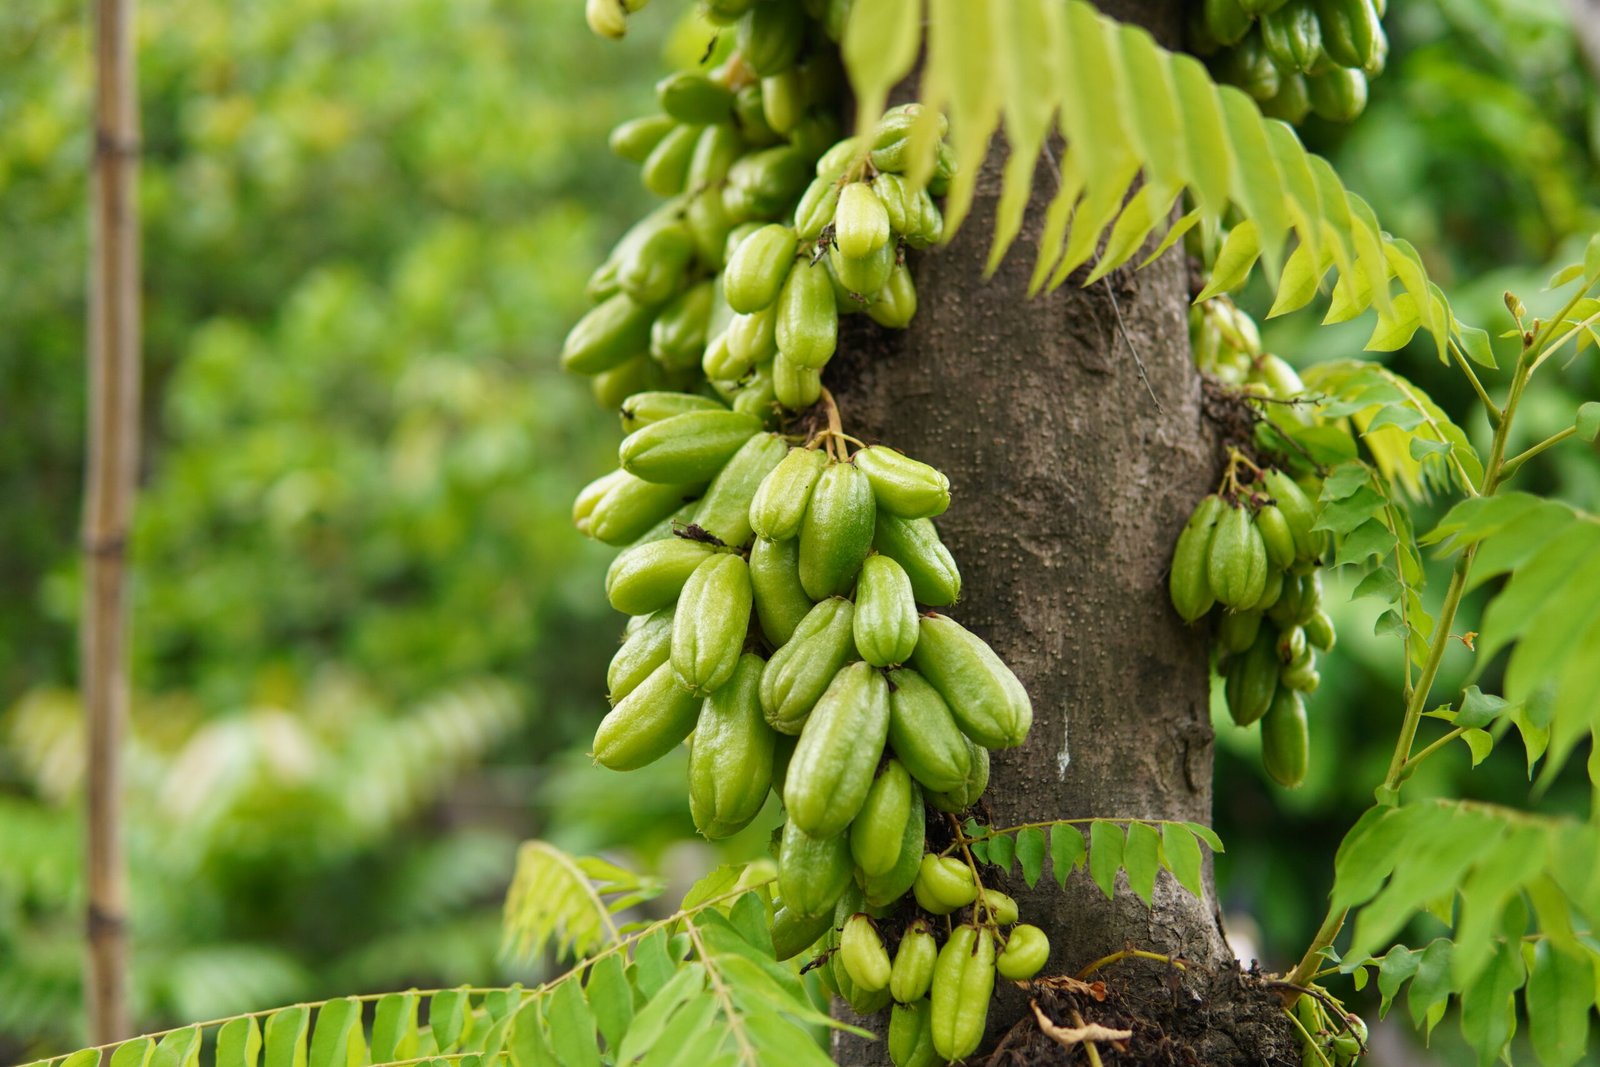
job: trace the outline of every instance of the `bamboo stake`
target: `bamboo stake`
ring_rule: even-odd
[[[94,170],[91,197],[88,326],[89,395],[87,472],[83,530],[85,597],[80,639],[81,670],[88,733],[87,898],[87,946],[86,1007],[94,1042],[110,1042],[128,1036],[127,879],[121,824],[121,751],[129,705],[126,545],[137,485],[140,399],[140,237],[136,201],[138,177],[139,130],[134,41],[134,0],[95,0]]]

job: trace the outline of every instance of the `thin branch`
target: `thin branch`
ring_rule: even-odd
[[[1113,288],[1110,283],[1110,275],[1101,278],[1111,302],[1117,326],[1133,357],[1141,379],[1158,411],[1165,411],[1155,393],[1147,375],[1146,370],[1139,353],[1127,329]]]
[[[90,1033],[96,1041],[113,1041],[129,1034],[127,929],[128,887],[122,832],[122,748],[129,708],[126,547],[137,487],[140,396],[140,238],[137,211],[139,128],[134,39],[134,0],[97,0],[95,7],[94,177],[90,204],[91,258],[89,286],[89,405],[86,485],[82,535],[86,581],[80,638],[81,680],[88,738],[86,857],[88,951],[85,996]]]

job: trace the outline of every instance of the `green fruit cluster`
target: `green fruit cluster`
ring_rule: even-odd
[[[1367,1052],[1368,1027],[1356,1014],[1333,1010],[1322,1002],[1325,997],[1330,1004],[1336,1004],[1325,992],[1318,990],[1318,995],[1302,995],[1290,1010],[1298,1023],[1303,1058],[1307,1062],[1326,1062],[1338,1067],[1350,1067]]]
[[[1259,102],[1265,114],[1298,124],[1310,113],[1335,122],[1350,122],[1362,112],[1367,102],[1368,79],[1383,72],[1389,46],[1381,23],[1387,0],[1192,0],[1188,9],[1187,33],[1190,49],[1208,58],[1211,69],[1218,80],[1242,88]]]
[[[996,979],[1026,982],[1043,968],[1051,951],[1047,935],[1037,927],[1019,923],[1015,901],[993,890],[979,891],[968,867],[953,859],[926,854],[922,859],[918,885],[918,899],[937,900],[941,915],[976,902],[971,921],[947,927],[941,943],[934,924],[919,915],[904,926],[892,951],[880,932],[884,921],[865,911],[846,912],[861,901],[855,894],[842,898],[832,923],[819,944],[824,962],[819,970],[824,986],[864,1015],[892,1006],[887,1046],[895,1067],[929,1067],[968,1057],[980,1044]]]
[[[1259,472],[1247,488],[1206,496],[1191,515],[1175,547],[1168,587],[1176,610],[1189,623],[1214,613],[1218,663],[1229,713],[1239,727],[1261,722],[1264,767],[1277,782],[1290,788],[1303,782],[1309,758],[1309,735],[1303,696],[1318,687],[1317,652],[1330,650],[1336,638],[1330,618],[1321,608],[1321,555],[1326,549],[1326,533],[1312,530],[1315,514],[1312,495],[1280,469]]]
[[[592,756],[608,769],[639,769],[687,742],[690,814],[706,838],[724,838],[752,824],[772,795],[782,804],[773,946],[784,960],[811,948],[825,954],[824,982],[863,1013],[896,1004],[896,1063],[938,1064],[967,1055],[980,1039],[995,978],[1026,979],[1043,967],[1050,949],[1042,931],[1018,923],[1016,902],[981,885],[967,863],[927,851],[928,821],[968,810],[988,785],[991,749],[1021,745],[1032,721],[1031,701],[1018,679],[986,642],[943,613],[961,594],[961,572],[932,522],[950,506],[950,482],[940,470],[884,445],[864,445],[845,435],[821,374],[837,348],[839,316],[860,312],[887,328],[906,327],[917,308],[906,252],[939,241],[953,157],[943,144],[925,186],[903,173],[918,138],[944,138],[945,119],[912,103],[889,111],[871,128],[839,141],[837,40],[850,0],[700,0],[701,17],[728,28],[705,70],[680,71],[658,84],[659,113],[624,123],[611,136],[616,153],[639,164],[646,189],[667,199],[626,234],[588,283],[595,306],[569,333],[562,357],[567,369],[592,377],[596,398],[622,415],[617,467],[580,491],[572,515],[580,531],[620,550],[605,576],[608,601],[631,619],[606,675],[611,709],[597,727]],[[930,918],[968,909],[952,934],[920,918],[886,944],[879,925],[910,896]],[[640,0],[590,3],[597,31],[619,36]]]

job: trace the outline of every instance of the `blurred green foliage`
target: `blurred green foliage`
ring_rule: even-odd
[[[1387,229],[1414,242],[1463,318],[1496,334],[1513,326],[1501,294],[1513,289],[1535,313],[1554,311],[1563,295],[1542,292],[1553,270],[1577,257],[1600,226],[1600,90],[1573,37],[1565,5],[1525,0],[1414,0],[1392,5],[1386,24],[1393,47],[1389,68],[1374,84],[1367,113],[1349,128],[1315,123],[1303,132],[1308,146],[1328,157],[1351,188],[1368,199]],[[1371,799],[1390,759],[1401,714],[1401,647],[1398,638],[1373,636],[1376,601],[1347,601],[1352,583],[1333,578],[1327,599],[1340,635],[1319,689],[1308,701],[1314,738],[1308,784],[1289,793],[1262,776],[1250,736],[1219,720],[1216,819],[1229,851],[1217,863],[1225,903],[1259,922],[1264,965],[1281,968],[1300,954],[1324,911],[1333,848]],[[1427,391],[1485,448],[1491,430],[1461,372],[1439,362],[1431,344],[1416,344],[1390,356],[1362,355],[1371,321],[1324,328],[1311,313],[1263,323],[1264,344],[1302,366],[1330,359],[1381,358]],[[1423,766],[1407,794],[1468,796],[1524,807],[1535,800],[1515,734],[1475,771],[1465,744]],[[1541,381],[1524,399],[1513,454],[1569,424],[1578,405],[1600,393],[1593,358],[1584,358]],[[1553,495],[1592,511],[1600,508],[1600,468],[1593,450],[1577,443],[1546,452],[1517,475],[1517,487]],[[1572,768],[1538,802],[1547,809],[1587,811],[1588,787]],[[1436,691],[1437,703],[1449,702],[1469,680],[1470,656],[1447,655]],[[1450,501],[1421,501],[1414,512],[1417,529],[1426,530]],[[1455,630],[1473,630],[1488,589],[1468,599]],[[1427,604],[1437,609],[1448,569],[1432,566]],[[1262,320],[1270,302],[1258,288],[1244,304]],[[1488,692],[1498,691],[1501,663],[1476,679]],[[1491,393],[1503,393],[1506,376],[1489,373],[1483,378]],[[1428,743],[1444,731],[1429,723],[1418,743]]]
[[[136,714],[129,799],[140,1022],[192,1019],[320,994],[487,979],[498,971],[496,906],[516,840],[535,828],[578,851],[627,845],[668,874],[709,868],[684,809],[680,759],[625,777],[600,776],[582,755],[602,700],[603,665],[620,624],[596,593],[604,557],[571,531],[566,512],[574,489],[603,469],[616,436],[580,385],[560,376],[553,360],[589,270],[645,201],[629,168],[607,155],[602,131],[645,108],[666,18],[632,20],[646,41],[618,49],[593,40],[575,0],[285,0],[269,5],[147,0],[141,5],[147,397],[145,480],[134,541]],[[0,588],[0,970],[0,1060],[77,1044],[46,1021],[74,1015],[81,962],[75,706],[76,530],[83,434],[83,274],[88,157],[88,26],[81,4],[44,0],[0,8],[0,283],[7,323],[0,335]],[[1537,310],[1545,276],[1600,224],[1600,104],[1559,5],[1533,0],[1400,0],[1389,19],[1394,54],[1360,123],[1304,131],[1393,231],[1414,241],[1465,317],[1497,329],[1509,325],[1499,294],[1513,287]],[[1333,845],[1369,799],[1392,745],[1399,659],[1394,640],[1371,637],[1372,613],[1359,603],[1339,610],[1340,645],[1311,704],[1316,742],[1309,785],[1290,795],[1267,783],[1229,729],[1221,729],[1216,814],[1229,851],[1218,862],[1226,905],[1255,916],[1270,965],[1297,953],[1320,914]],[[1468,775],[1466,751],[1429,763],[1416,788],[1524,803],[1529,792],[1513,750]],[[1518,477],[1590,509],[1600,508],[1600,464],[1575,444],[1543,455]],[[1267,343],[1302,364],[1357,354],[1369,326],[1323,328],[1304,315],[1271,325]],[[1597,384],[1586,360],[1526,400],[1523,446],[1561,426]],[[1418,347],[1393,360],[1458,418],[1472,405],[1458,378]],[[1564,779],[1543,802],[1566,807],[1584,798]],[[751,833],[732,847],[753,856],[764,842]]]
[[[147,1026],[334,992],[495,977],[499,903],[515,843],[562,794],[536,770],[570,743],[586,743],[603,696],[603,668],[616,628],[597,592],[604,558],[570,530],[573,492],[603,466],[616,432],[553,360],[590,268],[634,213],[640,193],[630,169],[608,155],[601,131],[647,105],[652,70],[591,37],[570,0],[297,0],[245,7],[208,0],[148,0],[140,6],[147,393],[143,491],[134,538],[135,748],[128,801],[139,1022]],[[0,340],[0,545],[0,988],[0,1061],[79,1042],[50,1021],[75,1018],[81,960],[75,713],[76,530],[81,488],[90,29],[83,4],[49,0],[0,10],[0,282],[7,314]],[[461,772],[487,758],[497,766],[464,782]]]

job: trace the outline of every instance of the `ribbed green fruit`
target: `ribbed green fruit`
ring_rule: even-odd
[[[709,696],[728,682],[739,662],[749,625],[753,599],[747,561],[732,553],[713,553],[698,566],[683,587],[674,618],[671,660],[678,682],[697,697]]]
[[[1265,590],[1268,574],[1268,565],[1264,541],[1247,507],[1235,505],[1226,508],[1218,519],[1207,554],[1206,575],[1208,584],[1217,601],[1227,607],[1237,610],[1252,609]]]
[[[690,808],[697,829],[710,840],[731,836],[752,822],[763,808],[771,778],[776,734],[764,723],[759,702],[759,683],[765,662],[757,655],[748,652],[741,657],[731,680],[703,703],[691,744],[688,775]]]
[[[856,259],[864,258],[877,252],[888,244],[891,232],[889,213],[871,185],[862,181],[845,184],[840,193],[834,220],[834,244],[845,257]]]
[[[968,748],[971,771],[963,785],[953,790],[942,792],[927,792],[926,799],[928,805],[946,813],[959,814],[976,804],[988,785],[991,765],[989,749],[968,740]]]
[[[694,728],[701,702],[676,683],[671,663],[662,663],[606,715],[598,727],[593,744],[593,758],[602,766],[619,771],[639,769],[664,756],[684,740]]]
[[[954,930],[939,954],[930,993],[933,1044],[938,1053],[951,1061],[960,1060],[974,1053],[982,1040],[995,978],[995,949],[993,932],[987,928],[963,924]]]
[[[867,475],[880,510],[907,520],[936,516],[948,509],[950,502],[949,480],[941,471],[929,464],[913,459],[894,449],[876,444],[858,451],[852,456],[854,464]]]
[[[901,565],[910,579],[916,601],[920,604],[936,607],[949,606],[959,598],[961,583],[960,574],[954,559],[939,537],[932,521],[928,519],[907,520],[879,511],[876,516],[873,546],[879,553],[893,559]]]
[[[789,641],[773,654],[763,675],[761,690],[761,701],[768,724],[781,733],[798,735],[817,702],[853,653],[853,604],[842,598],[829,598],[818,603],[801,621]]]
[[[894,999],[902,1004],[915,1002],[926,996],[930,987],[937,956],[937,945],[927,921],[919,918],[913,921],[904,932],[892,963],[890,987]]]
[[[731,253],[724,274],[724,295],[729,305],[735,312],[746,314],[760,311],[775,302],[795,261],[797,239],[792,229],[779,224],[771,224],[762,227],[743,239]]]
[[[750,571],[756,614],[764,635],[775,647],[787,644],[801,622],[814,606],[799,581],[797,541],[774,541],[758,538],[750,549]]]
[[[1022,923],[1009,932],[1004,950],[996,957],[996,972],[1002,977],[1015,981],[1025,981],[1034,977],[1043,967],[1048,959],[1050,948],[1048,937],[1039,927]]]
[[[1247,726],[1259,720],[1266,712],[1278,687],[1280,668],[1275,649],[1276,629],[1269,625],[1262,625],[1248,650],[1229,660],[1224,670],[1225,696],[1231,716],[1238,726]]]
[[[850,463],[834,463],[827,466],[817,478],[799,532],[799,561],[801,582],[809,596],[818,600],[849,591],[872,545],[875,528],[876,504],[870,481],[864,473]]]
[[[740,55],[754,72],[764,78],[780,74],[793,64],[806,38],[806,20],[804,11],[798,0],[759,0],[739,24],[737,41]]]
[[[1031,700],[1019,680],[987,643],[945,615],[929,614],[920,619],[920,635],[910,663],[941,694],[962,731],[973,741],[987,748],[1006,748],[1021,745],[1032,722]]]
[[[827,837],[844,832],[864,804],[887,736],[889,705],[887,683],[882,674],[861,661],[840,669],[818,700],[804,724],[786,776],[784,802],[790,820],[814,837]]]
[[[1299,486],[1284,472],[1277,470],[1269,470],[1263,480],[1266,491],[1274,498],[1274,502],[1286,521],[1294,542],[1297,560],[1310,560],[1317,557],[1320,539],[1313,529],[1316,517],[1316,507]]]
[[[607,680],[609,701],[614,705],[623,699],[643,682],[658,667],[669,660],[673,615],[672,608],[666,608],[643,617],[643,622],[630,632],[608,665]]]
[[[701,73],[693,71],[678,71],[660,80],[655,87],[658,102],[663,112],[682,123],[702,125],[727,121],[732,112],[735,96],[730,90]]]
[[[900,847],[913,806],[913,791],[917,788],[903,765],[892,759],[885,763],[872,783],[860,810],[850,825],[849,833],[852,855],[860,871],[866,876],[881,876],[893,869],[900,855]]]
[[[780,351],[772,363],[774,391],[777,401],[785,408],[791,411],[799,411],[810,407],[818,401],[821,391],[821,372],[818,368],[805,367],[788,360]]]
[[[617,277],[622,291],[637,303],[647,306],[656,306],[670,299],[682,284],[685,272],[695,253],[693,236],[684,222],[672,222],[653,229],[644,240],[631,246],[619,260]]]
[[[902,664],[911,657],[919,635],[918,615],[910,582],[903,568],[887,556],[876,554],[868,557],[862,564],[855,595],[854,640],[858,652],[867,663],[880,668]]]
[[[912,776],[927,789],[936,792],[964,791],[972,781],[973,771],[970,744],[961,732],[942,697],[920,674],[908,667],[889,671],[888,678],[891,687],[889,739],[891,747]]]
[[[872,303],[866,308],[866,312],[873,321],[888,328],[902,329],[909,325],[917,311],[917,294],[910,270],[902,263],[897,263],[884,286],[880,289]]]
[[[608,141],[611,151],[624,160],[635,163],[642,163],[656,145],[677,125],[669,115],[652,114],[623,122],[612,129]]]
[[[791,448],[783,459],[762,482],[750,506],[749,521],[754,532],[760,537],[771,540],[788,540],[798,536],[813,489],[829,459],[823,449]]]
[[[888,1050],[894,1067],[937,1067],[945,1062],[932,1045],[931,1004],[926,997],[911,1003],[896,1003],[893,1007],[887,1037]]]
[[[827,254],[827,267],[832,276],[831,286],[835,291],[835,305],[842,310],[848,309],[845,302],[838,299],[838,290],[844,290],[857,310],[864,309],[888,282],[896,264],[897,254],[895,246],[886,244],[860,258],[845,256],[837,245],[830,247]]]
[[[685,412],[645,426],[624,438],[619,447],[619,463],[626,470],[645,480],[662,483],[684,483],[710,480],[741,447],[762,428],[759,419],[732,410]]]
[[[785,823],[781,837],[778,859],[778,888],[785,905],[801,917],[831,915],[835,904],[851,884],[853,867],[846,837],[842,834],[820,839],[806,834],[791,820]]]
[[[1264,768],[1277,783],[1287,788],[1295,788],[1304,782],[1309,763],[1309,729],[1305,708],[1300,693],[1291,688],[1285,687],[1279,690],[1262,721],[1262,756]]]
[[[631,615],[649,614],[673,603],[694,571],[713,551],[710,545],[674,537],[663,539],[639,543],[618,555],[606,573],[606,589],[608,600],[616,610]]]
[[[688,168],[701,131],[699,126],[680,124],[666,134],[651,151],[641,166],[641,181],[647,190],[659,196],[670,197],[682,193],[686,185]]]
[[[561,358],[563,368],[572,373],[594,375],[616,368],[633,357],[647,353],[654,310],[636,303],[624,293],[618,293],[592,309],[567,334]]]
[[[708,411],[725,410],[726,406],[716,399],[698,394],[659,390],[639,392],[629,396],[622,404],[620,410],[623,434],[629,434],[644,426],[675,415],[691,411]]]
[[[753,536],[750,522],[751,504],[761,484],[786,455],[788,448],[781,436],[761,432],[750,438],[733,456],[712,481],[695,515],[695,524],[727,545],[741,547],[749,543]]]
[[[896,902],[911,890],[917,876],[925,849],[926,816],[922,790],[914,787],[911,792],[911,808],[905,823],[895,863],[888,871],[877,875],[858,874],[866,903],[875,908],[884,908]]]
[[[775,958],[781,962],[793,958],[813,945],[828,932],[832,924],[832,911],[825,911],[813,916],[803,916],[780,901],[780,905],[774,913],[771,929]]]
[[[803,258],[794,263],[779,293],[775,337],[777,348],[788,360],[803,367],[822,368],[832,356],[837,346],[838,312],[831,282],[825,265]]]
[[[887,989],[890,982],[892,966],[888,953],[871,917],[859,912],[847,919],[841,932],[839,950],[841,961],[853,982],[863,991],[874,992]]]

